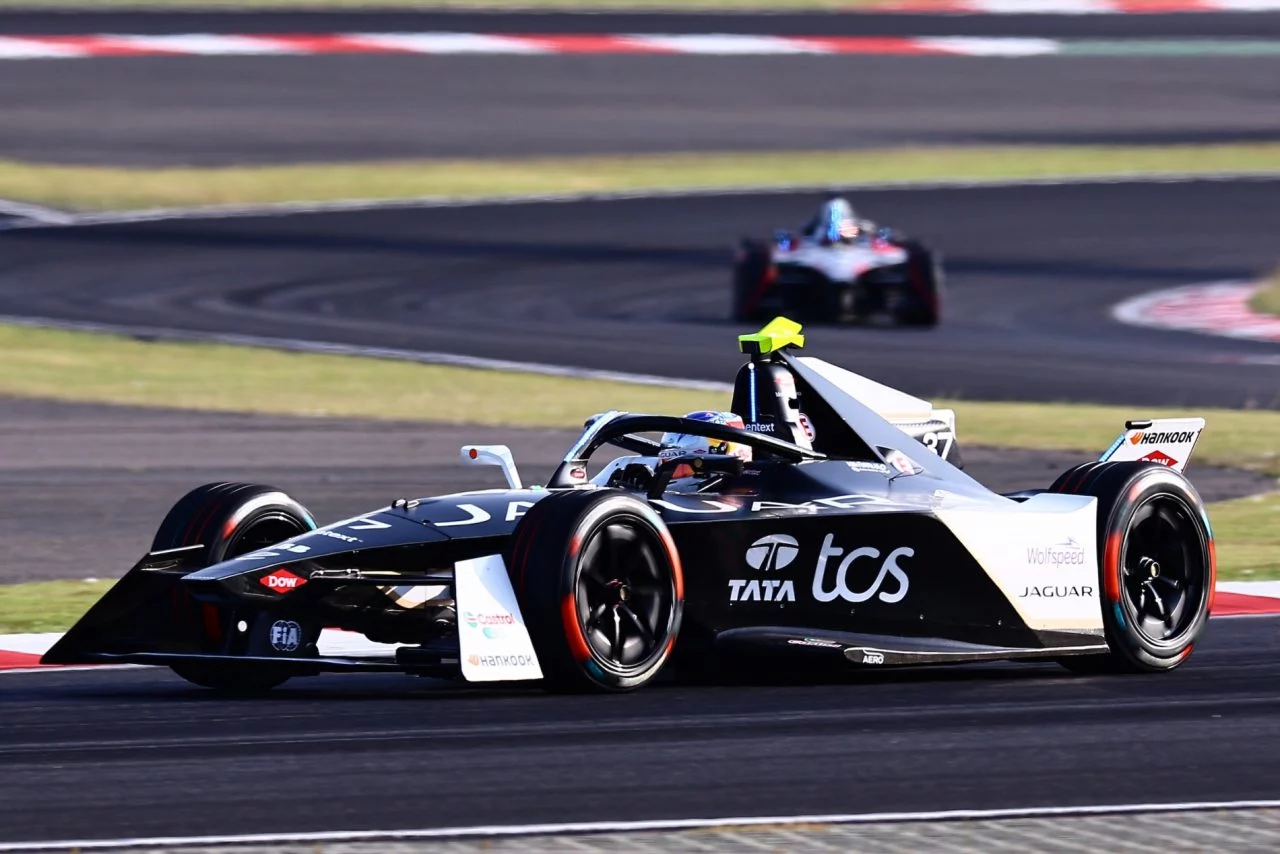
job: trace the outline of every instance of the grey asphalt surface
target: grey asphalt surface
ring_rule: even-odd
[[[826,684],[699,688],[658,685],[627,696],[556,697],[518,688],[461,688],[403,677],[357,676],[296,680],[266,699],[230,702],[192,689],[160,670],[0,676],[0,839],[20,840],[403,828],[527,823],[1254,799],[1280,795],[1275,768],[1280,759],[1280,643],[1276,619],[1215,619],[1188,664],[1171,674],[1149,677],[1074,677],[1053,665],[884,673]]]
[[[1217,620],[1185,669],[1157,678],[1073,678],[1051,665],[882,674],[824,685],[691,688],[663,685],[625,697],[549,697],[525,688],[474,689],[386,676],[299,680],[263,702],[219,700],[152,669],[0,676],[0,840],[413,827],[451,825],[1277,797],[1277,620]],[[726,379],[739,362],[724,315],[728,242],[808,215],[812,196],[776,196],[339,215],[0,234],[0,312],[314,337]],[[1275,182],[863,194],[867,213],[920,232],[948,252],[954,282],[945,325],[932,333],[813,329],[812,351],[918,393],[1195,404],[1277,404],[1275,368],[1239,363],[1277,348],[1126,329],[1105,319],[1109,302],[1148,288],[1257,273],[1274,261]],[[210,162],[443,152],[423,147],[512,130],[499,119],[445,110],[472,97],[501,105],[541,100],[548,126],[512,137],[522,152],[565,144],[570,130],[594,146],[619,142],[569,119],[546,92],[568,80],[600,80],[601,92],[573,91],[580,105],[597,108],[637,67],[579,58],[543,63],[541,79],[524,63],[349,58],[317,61],[114,60],[102,63],[11,63],[0,78],[0,155],[184,163],[197,140]],[[563,435],[424,428],[334,424],[0,401],[4,502],[1,563],[39,578],[49,563],[60,575],[135,557],[164,507],[193,483],[224,478],[274,479],[325,515],[492,475],[450,465],[460,441],[507,440],[536,467],[562,445]],[[867,144],[906,121],[874,81],[902,77],[903,94],[922,99],[944,78],[958,102],[949,116],[933,99],[938,126],[910,129],[911,138],[967,139],[1017,110],[1030,116],[999,124],[1024,140],[1066,132],[1275,138],[1272,63],[1203,61],[955,63],[840,62],[823,64],[678,64],[653,86],[693,81],[688,102],[649,119],[667,134],[721,148],[790,88],[801,94],[788,145]],[[1068,459],[975,455],[994,480],[1016,488]],[[704,132],[692,126],[710,104],[742,116]],[[857,114],[842,127],[825,126],[820,97]],[[1043,80],[1035,102],[1011,98],[1012,85]],[[1172,94],[1140,81],[1157,65]],[[236,99],[248,100],[240,125],[226,120]],[[860,85],[818,83],[836,69]],[[622,95],[648,105],[662,87]],[[181,119],[157,119],[160,107],[184,107]],[[309,99],[319,78],[336,99]],[[596,121],[639,132],[606,111]],[[870,111],[887,119],[858,137]],[[1215,489],[1246,487],[1226,474]],[[94,143],[66,142],[91,128]]]
[[[188,57],[6,62],[0,78],[0,157],[47,162],[143,165],[215,165],[425,157],[487,157],[684,151],[853,148],[901,145],[1093,143],[1128,144],[1273,141],[1280,138],[1280,100],[1275,97],[1280,58],[1183,57],[982,59],[939,57],[745,57],[605,56],[479,57],[462,56]],[[523,32],[740,32],[794,34],[1037,36],[1080,38],[1265,38],[1280,35],[1280,14],[1088,16],[670,15],[404,14],[136,14],[0,13],[0,34],[445,30]]]
[[[728,322],[730,253],[737,237],[800,224],[817,208],[819,194],[774,194],[332,213],[275,218],[170,221],[84,228],[0,231],[0,313],[365,344],[730,382],[740,363],[733,337],[747,329]],[[1278,180],[858,192],[852,198],[864,214],[913,232],[942,251],[950,275],[942,324],[934,331],[811,326],[810,351],[919,396],[1051,401],[1078,400],[1145,406],[1280,406],[1276,345],[1133,328],[1109,320],[1109,308],[1123,298],[1163,287],[1262,275],[1275,264]]]
[[[196,485],[218,481],[265,483],[284,489],[305,504],[323,525],[390,504],[392,500],[504,485],[498,469],[461,466],[458,448],[467,443],[500,443],[510,445],[527,483],[543,483],[578,432],[191,412],[0,398],[0,494],[9,497],[0,503],[0,583],[90,577],[113,579],[122,575],[148,548],[158,523],[176,500]],[[998,492],[1047,486],[1063,471],[1087,458],[1081,454],[962,447],[969,472]],[[1206,502],[1233,498],[1274,489],[1273,480],[1247,472],[1193,465],[1187,471]],[[1110,437],[1100,437],[1100,451]]]
[[[788,150],[959,144],[1145,144],[1273,141],[1280,138],[1280,57],[978,59],[928,56],[759,57],[621,56],[357,56],[199,57],[6,62],[0,75],[0,157],[45,162],[158,166],[340,161],[424,157],[501,157],[702,151]]]

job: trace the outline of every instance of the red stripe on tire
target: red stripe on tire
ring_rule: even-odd
[[[562,600],[561,609],[561,615],[569,650],[574,659],[579,662],[585,662],[592,657],[578,618],[575,595],[571,592],[566,594]]]

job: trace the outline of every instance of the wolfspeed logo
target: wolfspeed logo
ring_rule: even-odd
[[[1179,444],[1193,441],[1196,435],[1194,431],[1182,431],[1180,432],[1142,432],[1134,434],[1130,439],[1131,444],[1137,445],[1164,444]]]
[[[1055,568],[1066,566],[1079,566],[1085,564],[1085,550],[1070,537],[1066,542],[1043,547],[1028,547],[1027,552],[1027,563],[1034,566],[1051,566]]]

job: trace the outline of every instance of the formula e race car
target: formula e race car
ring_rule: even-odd
[[[837,197],[825,203],[817,215],[797,234],[787,230],[775,230],[771,243],[749,238],[740,241],[733,272],[732,317],[737,322],[757,322],[780,312],[808,319],[834,322],[887,317],[899,326],[934,327],[940,318],[943,275],[940,260],[924,244],[897,231],[856,217],[848,202]]]
[[[477,682],[539,680],[550,690],[619,691],[641,687],[666,670],[704,680],[725,669],[756,674],[780,666],[799,673],[992,660],[1050,659],[1078,671],[1165,671],[1184,662],[1207,624],[1215,583],[1214,543],[1203,503],[1182,471],[1205,424],[1201,418],[1132,422],[1100,459],[1071,468],[1044,488],[997,495],[890,421],[928,421],[930,404],[798,351],[805,341],[798,324],[780,318],[738,341],[749,358],[738,373],[730,411],[674,416],[609,411],[591,418],[544,487],[525,487],[505,446],[463,446],[463,463],[500,466],[510,487],[405,500],[321,527],[298,501],[269,486],[222,483],[199,487],[177,502],[160,525],[151,550],[44,656],[44,664],[119,662],[164,665],[195,684],[223,690],[262,691],[294,677],[329,671],[388,671]],[[326,647],[322,634],[373,641],[361,655]],[[601,462],[596,454],[610,444],[623,452]]]

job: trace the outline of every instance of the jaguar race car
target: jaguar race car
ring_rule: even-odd
[[[1165,671],[1183,663],[1205,628],[1215,592],[1215,547],[1203,503],[1182,472],[1205,423],[1198,418],[1132,422],[1101,458],[1072,468],[1042,488],[997,495],[940,455],[944,449],[894,425],[928,422],[931,404],[805,354],[800,325],[779,317],[759,332],[739,337],[746,359],[736,379],[730,411],[673,416],[610,411],[591,418],[545,485],[526,487],[505,446],[463,446],[463,463],[500,466],[509,487],[395,501],[362,515],[320,526],[297,500],[269,486],[223,483],[198,487],[176,503],[158,528],[151,550],[43,657],[44,664],[129,663],[160,665],[201,686],[232,691],[263,691],[294,677],[334,671],[384,671],[478,682],[534,680],[555,691],[621,691],[640,687],[667,671],[706,679],[724,668],[808,672],[994,660],[1049,659],[1080,671]],[[367,638],[374,651],[325,648],[325,634]]]
[[[935,327],[940,317],[943,276],[940,260],[924,243],[857,217],[846,199],[828,199],[816,216],[798,233],[777,229],[770,243],[750,238],[740,241],[733,272],[732,317],[737,322],[757,322],[780,312],[815,320],[834,322],[886,317],[900,326]]]

